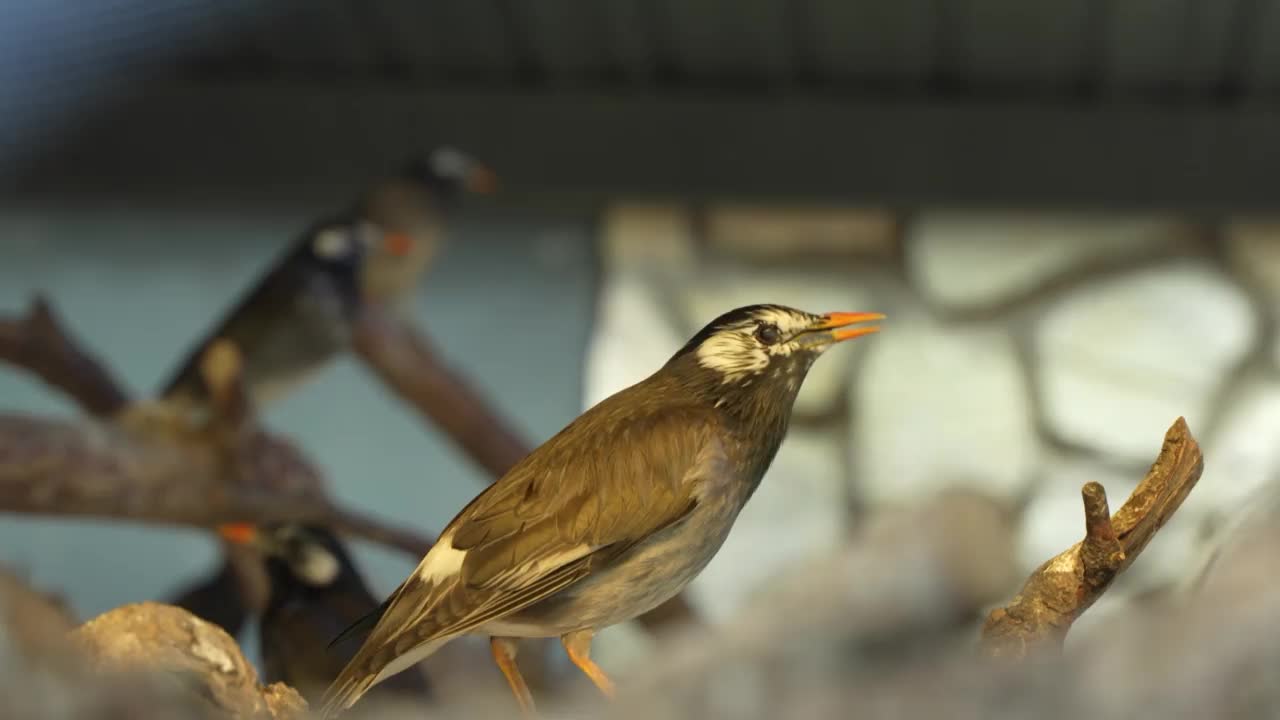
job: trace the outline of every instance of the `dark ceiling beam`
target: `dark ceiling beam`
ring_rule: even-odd
[[[1192,209],[1196,211],[1280,209],[1276,180],[1280,160],[1280,118],[1276,109],[1209,109],[1161,107],[1078,107],[1006,102],[848,101],[809,98],[745,99],[651,95],[608,96],[566,93],[433,92],[285,85],[222,85],[198,87],[158,87],[88,126],[9,182],[25,192],[243,194],[331,193],[336,197],[398,163],[411,148],[446,141],[465,147],[500,168],[509,197],[569,197],[595,199],[616,195],[823,199],[864,203]]]

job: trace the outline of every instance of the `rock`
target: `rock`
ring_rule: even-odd
[[[768,587],[779,574],[797,563],[834,546],[845,533],[848,508],[841,439],[836,432],[805,431],[792,429],[754,496],[740,514],[728,538],[716,556],[689,587],[690,598],[708,621],[713,623],[728,618],[758,592]]]
[[[72,641],[97,672],[105,674],[139,672],[171,677],[177,686],[186,688],[194,704],[203,705],[233,718],[278,719],[303,717],[306,705],[296,691],[280,684],[265,688],[259,685],[257,672],[244,657],[235,642],[225,631],[177,607],[147,602],[119,607],[88,621],[71,634]]]
[[[729,263],[705,268],[699,275],[698,281],[685,286],[682,301],[686,322],[685,330],[686,338],[722,313],[740,306],[761,303],[777,303],[812,312],[843,311],[876,311],[875,300],[859,275],[846,272],[819,272],[778,268],[766,270],[749,270]],[[852,342],[829,351],[808,373],[795,404],[796,415],[822,415],[842,410],[847,382],[853,365],[866,348],[867,342]]]
[[[936,323],[917,310],[897,307],[881,333],[864,341],[867,351],[851,400],[856,434],[851,444],[856,481],[863,501],[871,505],[905,504],[930,496],[947,486],[968,487],[1005,501],[1014,500],[1030,486],[1039,453],[1027,384],[1011,338],[1003,326],[951,327]]]
[[[71,611],[61,599],[35,590],[13,573],[0,567],[0,626],[5,641],[17,656],[34,663],[57,662],[70,650],[65,635],[78,623]]]
[[[1280,494],[1280,480],[1274,479],[1250,491],[1228,522],[1222,524],[1203,547],[1192,572],[1180,589],[1190,593],[1234,592],[1244,594],[1255,590],[1259,582],[1268,583],[1274,575],[1275,556],[1280,550]]]
[[[678,267],[692,268],[696,258],[692,217],[685,206],[671,204],[622,204],[609,207],[604,213],[602,235],[602,252],[606,277],[617,271],[657,268],[669,273]]]
[[[1270,378],[1255,378],[1247,381],[1231,398],[1216,428],[1204,439],[1205,470],[1195,489],[1188,497],[1178,514],[1193,514],[1213,524],[1220,524],[1246,507],[1259,489],[1280,479],[1280,424],[1280,381]]]
[[[1049,279],[1097,261],[1136,255],[1190,237],[1189,227],[1175,220],[1155,217],[1113,217],[1080,215],[1002,214],[931,212],[920,217],[908,230],[906,259],[908,271],[922,294],[932,303],[958,310],[997,305],[1032,290]]]
[[[1159,446],[1158,440],[1173,420],[1183,415],[1194,432],[1201,432],[1221,383],[1253,347],[1258,323],[1242,290],[1208,264],[1187,262],[1138,272],[1089,285],[1052,305],[1035,330],[1035,350],[1041,363],[1039,388],[1047,427],[1062,440],[1137,463],[1150,462]]]
[[[709,208],[705,215],[705,231],[708,244],[713,251],[743,259],[775,261],[792,261],[796,258],[890,258],[895,254],[897,245],[897,224],[892,214],[882,210],[833,207],[760,206],[720,205]]]
[[[1280,321],[1280,221],[1253,220],[1229,223],[1225,230],[1228,260],[1233,270],[1244,280],[1260,291],[1266,304],[1266,309],[1274,321]],[[1270,350],[1273,364],[1280,364],[1280,336]]]

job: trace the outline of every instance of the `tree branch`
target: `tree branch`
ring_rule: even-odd
[[[1113,517],[1109,512],[1104,488],[1096,482],[1087,483],[1082,490],[1086,521],[1086,538],[1038,567],[1007,606],[991,611],[982,630],[982,651],[991,657],[1022,659],[1044,648],[1059,650],[1072,624],[1102,595],[1120,573],[1127,569],[1183,502],[1200,477],[1203,467],[1203,454],[1182,417],[1167,431],[1161,452],[1138,487]]]
[[[420,556],[432,540],[409,530],[393,527],[335,506],[328,498],[320,472],[290,441],[257,428],[245,402],[239,376],[240,364],[238,349],[228,343],[216,343],[206,355],[203,369],[212,389],[215,411],[207,427],[195,428],[160,403],[131,403],[109,373],[65,332],[47,302],[38,299],[24,319],[0,318],[0,358],[37,375],[74,398],[87,412],[109,421],[57,421],[16,414],[0,415],[0,511],[46,515],[114,518],[146,523],[211,527],[230,522],[270,523],[296,521],[319,523]]]
[[[364,307],[355,328],[354,347],[357,354],[384,384],[407,404],[416,409],[422,418],[441,428],[450,439],[496,480],[530,452],[529,447],[466,380],[447,366],[427,338],[410,326],[376,305]]]
[[[88,414],[98,417],[107,417],[124,408],[130,400],[122,385],[97,360],[81,350],[69,332],[64,329],[47,301],[37,295],[22,318],[0,318],[0,359],[35,375],[73,400]]]

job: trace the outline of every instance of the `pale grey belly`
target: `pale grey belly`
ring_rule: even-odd
[[[628,621],[653,609],[675,596],[706,566],[723,544],[739,511],[736,503],[726,502],[717,507],[699,506],[684,520],[651,537],[618,558],[608,569],[598,572],[553,596],[519,612],[487,624],[479,632],[490,635],[516,637],[553,637],[584,628],[602,628]]]

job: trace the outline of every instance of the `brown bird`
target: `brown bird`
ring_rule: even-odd
[[[525,713],[533,713],[534,701],[514,662],[515,638],[560,637],[570,659],[609,697],[614,695],[614,683],[589,657],[591,638],[598,629],[633,619],[678,594],[716,555],[739,513],[760,483],[786,434],[794,401],[808,370],[820,354],[838,342],[877,331],[878,326],[849,326],[884,317],[874,313],[832,313],[817,315],[778,305],[755,305],[732,310],[709,323],[654,374],[593,406],[482,492],[449,523],[416,569],[369,620],[373,627],[362,647],[326,692],[321,713],[328,718],[351,706],[373,687],[418,662],[454,638],[468,634],[489,635],[492,653]]]
[[[330,640],[380,607],[343,543],[332,532],[315,525],[288,523],[259,528],[248,524],[232,524],[219,529],[224,538],[262,553],[269,581],[268,597],[258,623],[265,681],[284,682],[298,690],[309,703],[315,703],[359,647]],[[424,675],[416,671],[402,673],[375,689],[373,695],[401,701],[422,701],[430,698],[430,688]]]

